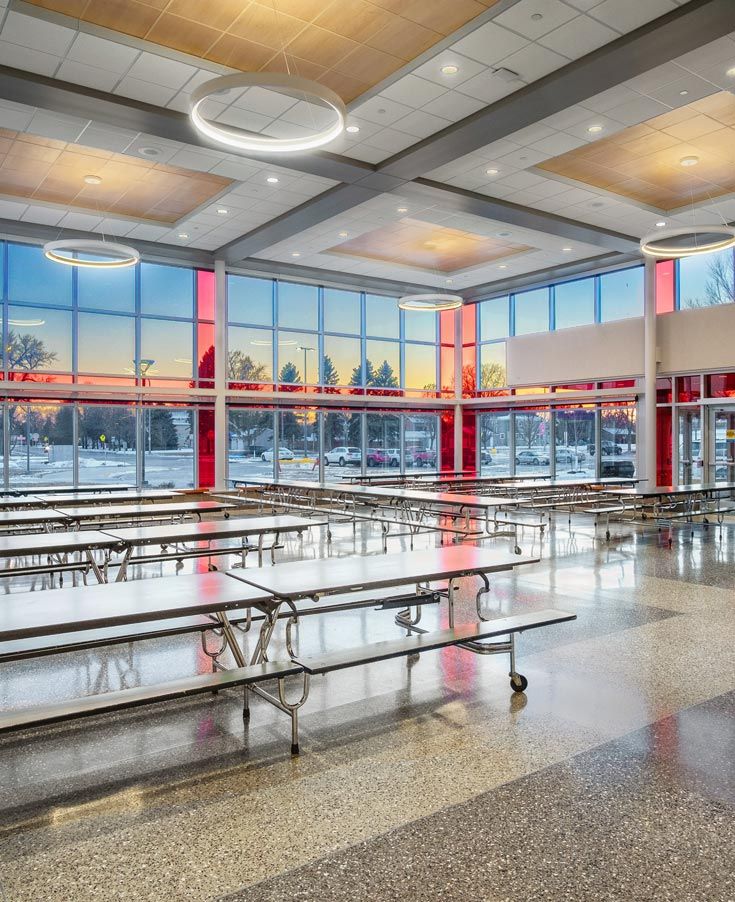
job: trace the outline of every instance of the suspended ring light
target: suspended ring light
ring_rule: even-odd
[[[398,308],[409,311],[436,312],[456,309],[462,306],[462,299],[460,295],[445,293],[427,293],[423,294],[408,295],[401,297],[398,301]]]
[[[45,243],[43,250],[46,257],[54,262],[71,266],[102,270],[106,270],[132,266],[139,262],[140,254],[137,250],[130,246],[118,243],[92,239],[69,239]],[[73,254],[84,254],[104,258],[97,260],[89,260],[81,259]]]
[[[677,258],[714,253],[735,246],[735,229],[722,225],[703,225],[697,226],[663,229],[657,229],[642,238],[640,244],[641,251],[644,255],[656,258]]]
[[[190,117],[195,128],[202,134],[219,144],[250,152],[283,153],[305,151],[320,147],[332,141],[342,133],[345,127],[346,109],[342,99],[330,89],[312,80],[281,73],[237,73],[216,78],[204,83],[191,94]],[[291,138],[276,138],[218,124],[206,118],[201,111],[202,105],[215,95],[234,89],[246,89],[251,87],[279,91],[332,109],[336,117],[335,123],[326,128],[308,135]]]

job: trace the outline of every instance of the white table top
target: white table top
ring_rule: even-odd
[[[278,532],[292,532],[306,529],[311,526],[325,526],[327,521],[284,515],[195,522],[158,526],[145,526],[105,530],[105,534],[114,538],[123,543],[132,545],[163,544],[185,541],[205,541]],[[87,535],[85,532],[77,535]]]
[[[216,513],[236,506],[225,502],[213,501],[191,501],[154,504],[137,504],[61,507],[55,509],[67,519],[80,520],[88,519],[139,518],[147,517],[152,519],[189,513]]]
[[[107,547],[114,547],[117,542],[115,538],[105,533],[93,530],[86,530],[82,532],[58,532],[0,536],[0,558],[9,558],[35,554],[52,553],[62,553]]]
[[[467,545],[459,545],[382,555],[363,555],[281,563],[274,567],[229,571],[229,575],[264,590],[274,596],[293,600],[329,594],[444,579],[477,573],[507,570],[517,566],[538,562],[539,558],[512,554],[507,552]]]

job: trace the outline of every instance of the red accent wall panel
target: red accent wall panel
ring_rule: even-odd
[[[454,413],[450,411],[443,411],[440,416],[440,470],[446,472],[454,471]]]
[[[214,409],[210,407],[200,407],[198,414],[198,476],[200,488],[210,488],[214,486],[215,476],[215,452]]]
[[[215,317],[215,276],[213,272],[202,270],[197,270],[197,318],[200,319],[214,321]]]
[[[215,376],[215,372],[214,323],[200,322],[197,323],[197,375],[199,379],[213,380]]]
[[[472,474],[476,474],[477,460],[477,416],[475,411],[467,410],[463,410],[462,421],[462,470]]]
[[[657,456],[656,475],[656,485],[670,485],[672,481],[673,438],[672,429],[672,409],[668,407],[657,408],[656,425],[656,452]]]
[[[656,313],[659,314],[673,312],[675,308],[675,265],[673,259],[656,262],[655,283],[656,305]]]

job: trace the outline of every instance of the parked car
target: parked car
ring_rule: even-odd
[[[618,477],[629,478],[635,476],[635,468],[632,460],[602,460],[600,466],[600,477]]]
[[[489,466],[493,464],[493,455],[491,451],[483,449],[481,449],[480,456],[481,461],[481,465]]]
[[[437,454],[436,450],[428,450],[418,451],[414,452],[414,464],[418,467],[425,467],[436,466],[437,460]]]
[[[385,451],[381,449],[368,449],[366,456],[366,463],[368,467],[385,466],[388,464],[388,458]]]
[[[289,449],[281,446],[278,450],[278,460],[293,460],[295,456],[293,452]],[[261,457],[261,461],[272,461],[274,458],[274,453],[273,448],[262,452]]]
[[[548,465],[550,461],[549,455],[542,451],[528,450],[522,450],[516,454],[515,459],[516,465],[531,465],[535,466],[544,465]]]
[[[601,453],[606,456],[621,455],[623,452],[623,448],[619,445],[613,442],[604,439],[601,443]],[[595,454],[595,445],[591,443],[588,447],[589,453],[591,456]]]
[[[400,449],[392,448],[388,449],[384,452],[387,459],[387,462],[390,467],[399,467],[401,459]]]
[[[325,464],[336,464],[342,467],[349,465],[354,465],[359,466],[361,462],[361,456],[360,449],[356,447],[340,446],[333,449],[325,453]]]
[[[572,448],[557,448],[555,452],[555,456],[557,464],[580,464],[586,461],[586,455],[584,451],[577,451]]]

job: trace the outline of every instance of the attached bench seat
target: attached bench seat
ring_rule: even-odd
[[[154,685],[114,691],[56,703],[14,711],[0,715],[0,733],[20,730],[28,727],[44,725],[115,710],[145,705],[150,703],[257,683],[269,679],[282,678],[302,672],[302,668],[296,663],[289,661],[262,663],[239,668],[191,677]]]
[[[337,670],[415,654],[454,645],[459,646],[485,639],[519,633],[527,629],[537,628],[577,619],[576,615],[562,611],[548,609],[509,616],[482,623],[469,625],[406,637],[401,639],[384,641],[359,647],[343,649],[324,655],[312,657],[296,655],[294,659],[309,675],[325,674]],[[527,684],[525,678],[515,672],[511,665],[511,686],[516,691],[523,691]]]

